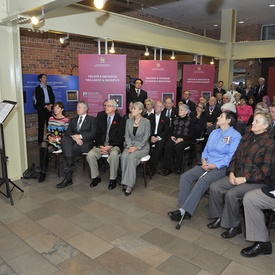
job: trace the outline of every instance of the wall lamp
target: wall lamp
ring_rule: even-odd
[[[42,14],[38,16],[32,16],[31,19],[32,24],[35,25],[39,24],[40,22],[44,20],[44,9],[42,9]]]
[[[175,58],[174,51],[172,51],[172,55],[171,55],[170,59],[174,60]]]
[[[105,6],[103,5],[109,0],[94,0],[94,5],[97,9],[101,9]]]
[[[115,52],[114,43],[112,40],[112,44],[111,47],[109,51],[109,53],[114,54]]]
[[[145,56],[149,56],[150,52],[149,54],[148,47],[145,47],[146,50],[144,54]]]
[[[211,65],[214,65],[214,59],[213,56],[210,62]]]
[[[59,39],[60,43],[64,44],[69,42],[69,34],[66,34],[68,35]]]

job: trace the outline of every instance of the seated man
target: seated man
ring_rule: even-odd
[[[110,166],[110,180],[109,184],[108,189],[114,189],[116,186],[117,173],[119,165],[119,155],[123,146],[125,129],[125,125],[126,121],[116,112],[117,104],[115,100],[108,100],[105,104],[105,114],[98,117],[98,121],[96,131],[95,145],[89,152],[87,156],[87,160],[89,164],[91,170],[92,180],[90,187],[94,187],[98,185],[101,181],[101,180],[98,168],[98,160],[104,155],[108,155],[107,161],[109,162]]]
[[[261,254],[272,254],[272,244],[269,239],[269,234],[265,222],[265,216],[262,210],[267,209],[275,209],[275,183],[274,181],[268,185],[264,186],[263,188],[250,191],[244,196],[243,203],[245,213],[246,233],[246,239],[249,241],[254,241],[255,243],[251,246],[248,247],[241,250],[241,255],[245,257],[254,257]]]
[[[161,101],[157,101],[154,107],[155,112],[154,114],[149,116],[148,119],[149,119],[151,124],[151,128],[150,147],[151,147],[150,154],[151,157],[150,162],[150,169],[153,176],[156,172],[156,168],[161,158],[164,146],[170,131],[170,122],[169,118],[164,115],[166,114],[162,113],[162,112],[164,108],[164,103]]]
[[[64,162],[64,171],[65,177],[63,181],[57,184],[57,188],[63,188],[73,184],[72,179],[73,169],[74,171],[73,157],[86,153],[91,149],[94,143],[95,136],[96,130],[96,118],[92,117],[87,114],[88,110],[88,104],[84,101],[79,101],[77,105],[77,112],[78,116],[71,119],[67,130],[61,142],[61,146],[63,154]]]
[[[274,139],[270,137],[267,131],[272,121],[269,113],[259,111],[255,113],[251,131],[244,135],[230,163],[228,170],[229,175],[222,178],[211,184],[210,188],[209,205],[209,219],[216,219],[207,225],[211,229],[221,227],[228,229],[220,235],[224,238],[231,238],[242,231],[239,217],[240,207],[239,201],[248,191],[264,187],[269,182],[274,170],[275,160],[275,143]]]

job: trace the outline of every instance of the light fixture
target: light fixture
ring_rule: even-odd
[[[175,59],[174,51],[172,51],[172,54],[170,58],[173,60]]]
[[[104,5],[108,0],[94,0],[94,6],[98,9],[102,9]]]
[[[114,43],[112,40],[112,44],[110,49],[109,52],[110,53],[112,54],[115,53]]]
[[[210,62],[211,65],[214,65],[214,59],[213,56]]]
[[[146,50],[144,54],[145,56],[149,56],[149,54],[148,47],[145,47]]]
[[[60,43],[64,44],[69,42],[69,34],[66,34],[68,35],[59,39]]]
[[[40,22],[44,20],[44,9],[42,9],[42,14],[38,16],[32,16],[31,19],[32,24],[35,25],[39,24]]]

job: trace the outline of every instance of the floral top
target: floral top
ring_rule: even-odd
[[[64,135],[66,130],[67,130],[69,123],[69,119],[65,117],[61,118],[51,117],[49,119],[47,131],[47,140],[49,135],[53,136],[57,138],[57,141],[55,142],[51,142],[51,144],[55,146],[57,149],[57,150],[61,149],[61,140]]]

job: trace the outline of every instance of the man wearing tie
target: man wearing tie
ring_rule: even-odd
[[[108,155],[107,160],[110,166],[110,179],[108,189],[111,190],[116,187],[117,173],[119,165],[119,155],[123,147],[125,128],[126,121],[116,112],[117,104],[115,100],[108,100],[105,104],[105,115],[98,117],[97,126],[96,132],[95,145],[89,152],[87,156],[87,160],[89,164],[91,170],[92,180],[90,187],[94,187],[98,185],[101,181],[101,179],[98,167],[98,160],[104,155]]]
[[[166,98],[165,101],[165,107],[162,112],[164,115],[170,119],[170,125],[172,121],[177,117],[178,113],[178,109],[173,106],[174,102],[172,99],[173,98]]]
[[[134,89],[133,87],[130,91],[129,98],[129,102],[134,101],[139,101],[145,104],[145,100],[146,100],[148,96],[147,97],[147,92],[141,89],[143,83],[142,79],[139,79],[139,78],[134,81]]]
[[[262,102],[263,97],[266,95],[267,95],[267,88],[265,84],[265,79],[262,77],[261,77],[258,79],[259,87],[255,92],[256,103],[257,102]]]
[[[185,104],[189,106],[190,111],[193,112],[196,110],[196,104],[190,100],[190,92],[189,90],[185,90],[183,94],[183,99]]]
[[[87,114],[88,110],[88,104],[84,101],[79,101],[77,105],[77,114],[78,116],[71,119],[67,130],[61,142],[61,146],[63,154],[64,171],[65,177],[63,181],[57,184],[57,188],[63,188],[73,184],[72,180],[72,176],[75,166],[73,163],[73,157],[86,153],[91,149],[94,144],[94,142],[96,131],[96,118],[92,117]]]

